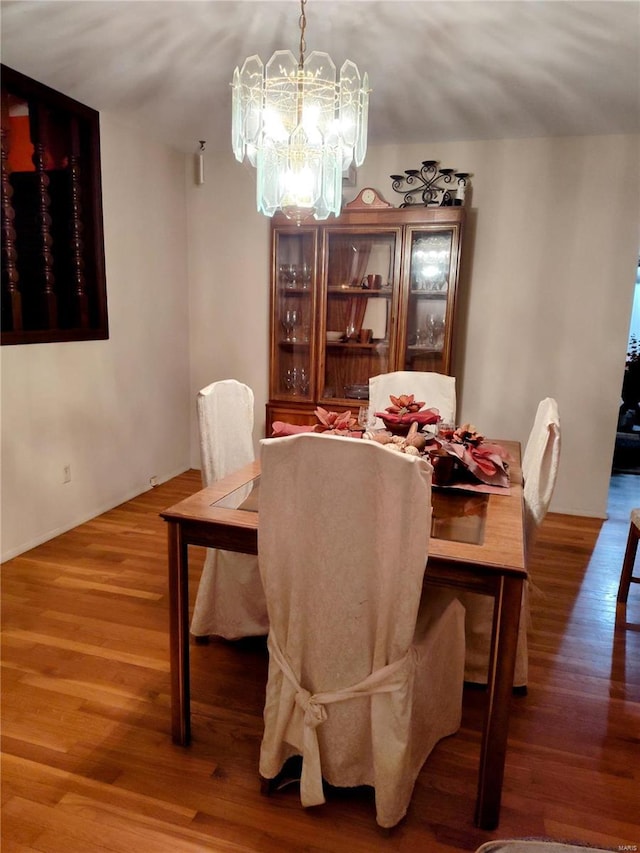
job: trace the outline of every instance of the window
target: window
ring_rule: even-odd
[[[1,66],[2,190],[1,222],[2,234],[2,300],[1,343],[5,345],[108,338],[108,332],[100,169],[99,119],[96,111],[5,66]]]

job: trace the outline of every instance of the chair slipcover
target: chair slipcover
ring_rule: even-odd
[[[525,555],[530,554],[540,525],[547,512],[556,482],[560,450],[560,427],[557,403],[553,398],[545,398],[539,403],[534,422],[525,449],[522,462],[524,503],[524,531]],[[489,650],[492,627],[493,601],[486,596],[473,593],[461,593],[459,597],[466,609],[465,625],[466,645],[465,680],[483,684],[487,682]],[[528,656],[527,633],[530,621],[529,606],[529,580],[524,584],[514,679],[514,687],[525,687],[528,680]]]
[[[559,462],[560,448],[560,426],[557,402],[552,398],[545,398],[538,405],[534,423],[527,442],[522,462],[522,470],[524,486],[525,524],[525,542],[527,550],[530,551],[537,536],[539,527],[547,512],[555,486]]]
[[[229,639],[266,634],[268,630],[266,607],[256,556],[207,548],[205,561],[198,589],[190,630],[194,636],[216,635]],[[197,405],[203,485],[208,486],[254,460],[254,454],[252,434],[254,418],[254,396],[250,387],[231,379],[212,383],[198,392]]]
[[[380,374],[369,379],[369,394],[370,408],[372,412],[384,411],[390,404],[390,395],[398,396],[402,394],[414,394],[416,400],[424,400],[427,408],[437,408],[443,421],[447,423],[454,423],[456,412],[456,396],[455,377],[433,372],[413,371],[398,371],[389,373]],[[378,418],[375,424],[375,428],[382,428],[385,424]]]
[[[431,605],[430,589],[422,587],[430,534],[431,466],[424,460],[390,452],[377,443],[314,433],[263,441],[258,550],[270,621],[269,645],[270,655],[259,772],[264,779],[275,779],[289,756],[302,755],[301,803],[306,806],[323,803],[322,778],[338,787],[369,785],[375,787],[377,822],[386,828],[394,825],[405,815],[420,768],[439,739],[456,731],[460,725],[464,658],[464,613],[458,602]]]

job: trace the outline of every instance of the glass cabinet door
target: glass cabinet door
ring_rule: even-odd
[[[300,229],[294,233],[276,232],[274,236],[275,242],[273,279],[272,346],[272,371],[271,375],[272,395],[278,399],[311,400],[316,395],[312,376],[316,280],[316,232],[312,230],[304,231]]]
[[[329,231],[325,235],[326,295],[320,345],[323,356],[320,360],[320,382],[319,393],[323,404],[328,405],[335,399],[346,405],[357,405],[357,400],[368,400],[368,381],[371,376],[388,371],[394,346],[393,317],[397,307],[400,258],[400,229],[373,231],[348,231]]]
[[[410,229],[408,236],[408,254],[409,264],[407,288],[408,292],[403,346],[404,350],[403,369],[448,373],[450,367],[451,339],[453,316],[453,300],[455,293],[456,232],[453,228],[439,229]]]

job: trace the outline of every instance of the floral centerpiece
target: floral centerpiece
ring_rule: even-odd
[[[435,408],[423,409],[425,401],[415,401],[414,394],[403,394],[397,397],[390,395],[391,405],[386,408],[384,412],[375,412],[376,416],[382,420],[389,431],[398,434],[406,434],[413,423],[417,423],[419,427],[426,425],[438,423],[441,419],[439,410]]]
[[[456,458],[463,467],[478,480],[489,485],[501,486],[505,487],[509,486],[508,455],[500,445],[484,442],[484,437],[477,430],[473,424],[467,423],[456,428],[450,440],[437,440],[443,451]]]
[[[332,412],[328,411],[323,408],[318,406],[314,413],[319,422],[314,427],[314,432],[327,433],[345,436],[360,436],[363,429],[359,427],[357,420],[349,411],[342,413]]]

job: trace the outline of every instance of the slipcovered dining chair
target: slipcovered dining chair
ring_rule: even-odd
[[[423,400],[428,408],[434,407],[438,409],[443,422],[454,423],[456,414],[456,392],[455,377],[434,372],[414,371],[398,371],[376,375],[369,379],[369,404],[371,413],[383,411],[390,405],[390,395],[413,394],[417,400]],[[383,428],[383,422],[378,418],[375,423],[376,428]]]
[[[529,553],[535,541],[541,524],[545,517],[554,491],[558,470],[560,451],[560,424],[557,402],[552,398],[545,398],[538,405],[533,426],[527,442],[522,460],[522,470],[524,489],[525,529],[525,546]]]
[[[190,631],[196,637],[215,635],[231,640],[243,637],[266,635],[268,631],[266,604],[256,556],[208,548],[197,593]],[[202,478],[205,488],[254,460],[252,432],[254,420],[254,396],[250,387],[232,379],[212,383],[198,392],[197,401]]]
[[[455,732],[460,725],[464,658],[463,610],[458,602],[443,603],[422,586],[430,538],[431,466],[423,459],[392,453],[377,443],[330,435],[304,434],[262,441],[258,551],[269,616],[269,668],[259,769],[263,782],[276,780],[288,758],[302,756],[300,794],[303,807],[324,803],[322,779],[337,787],[374,786],[377,824],[391,828],[405,816],[420,769],[438,740]]]
[[[533,425],[528,438],[522,460],[524,515],[524,543],[527,562],[541,524],[547,512],[556,483],[560,451],[560,424],[557,402],[552,398],[545,398],[538,405]],[[493,602],[488,597],[473,593],[461,593],[459,597],[466,609],[465,624],[466,647],[465,680],[471,683],[486,684],[492,626]],[[528,680],[528,654],[527,633],[530,621],[529,606],[530,583],[528,579],[523,588],[523,592],[514,678],[514,687],[525,693]]]

